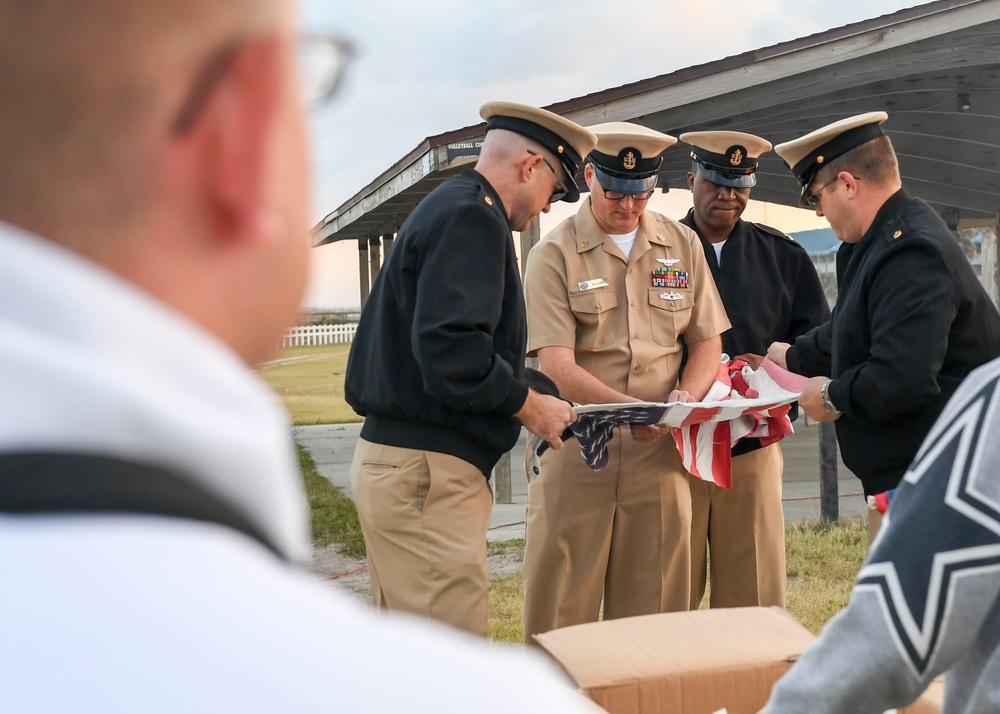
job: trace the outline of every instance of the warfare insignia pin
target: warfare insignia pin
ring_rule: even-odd
[[[670,267],[681,261],[678,259],[673,259],[657,258],[656,261],[668,267]]]
[[[664,300],[671,301],[679,301],[683,299],[683,295],[672,292],[667,293],[661,293],[659,297]]]

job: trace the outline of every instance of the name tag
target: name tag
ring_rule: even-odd
[[[605,278],[597,278],[584,281],[578,283],[578,287],[581,292],[592,290],[594,289],[608,286],[610,282]]]

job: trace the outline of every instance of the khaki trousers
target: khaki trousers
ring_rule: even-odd
[[[664,437],[651,444],[635,442],[627,428],[617,427],[609,446],[610,464],[601,471],[593,471],[583,462],[578,446],[571,442],[559,451],[548,451],[541,459],[540,475],[529,484],[526,526],[524,627],[526,643],[534,644],[533,635],[561,627],[598,620],[603,598],[605,619],[688,609],[690,598],[690,493],[686,474],[672,438]]]
[[[692,562],[691,609],[698,609],[705,592],[707,560],[711,567],[710,607],[785,606],[786,576],[783,511],[781,499],[783,456],[778,443],[732,458],[732,489],[728,490],[694,477],[690,477],[692,512],[691,558]]]
[[[352,487],[367,548],[374,606],[422,615],[485,637],[487,633],[489,573],[486,556],[486,536],[494,498],[489,483],[477,468],[456,457],[440,453],[382,445],[360,439],[356,448],[351,471]]]

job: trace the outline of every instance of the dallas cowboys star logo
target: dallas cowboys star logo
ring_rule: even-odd
[[[963,609],[955,604],[968,594],[964,584],[975,585],[968,580],[1000,573],[1000,506],[995,468],[983,462],[983,452],[998,435],[987,431],[986,426],[997,414],[1000,392],[996,389],[1000,375],[996,374],[958,409],[949,409],[946,424],[939,421],[904,478],[907,484],[899,491],[890,508],[889,520],[926,524],[924,528],[883,529],[866,566],[860,571],[856,591],[873,591],[880,600],[889,629],[901,653],[916,677],[921,677],[933,666],[942,633],[952,615]]]

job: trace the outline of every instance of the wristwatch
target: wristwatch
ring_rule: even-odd
[[[838,416],[842,413],[832,402],[828,395],[828,388],[832,380],[829,380],[820,386],[820,399],[825,410],[832,415]]]

